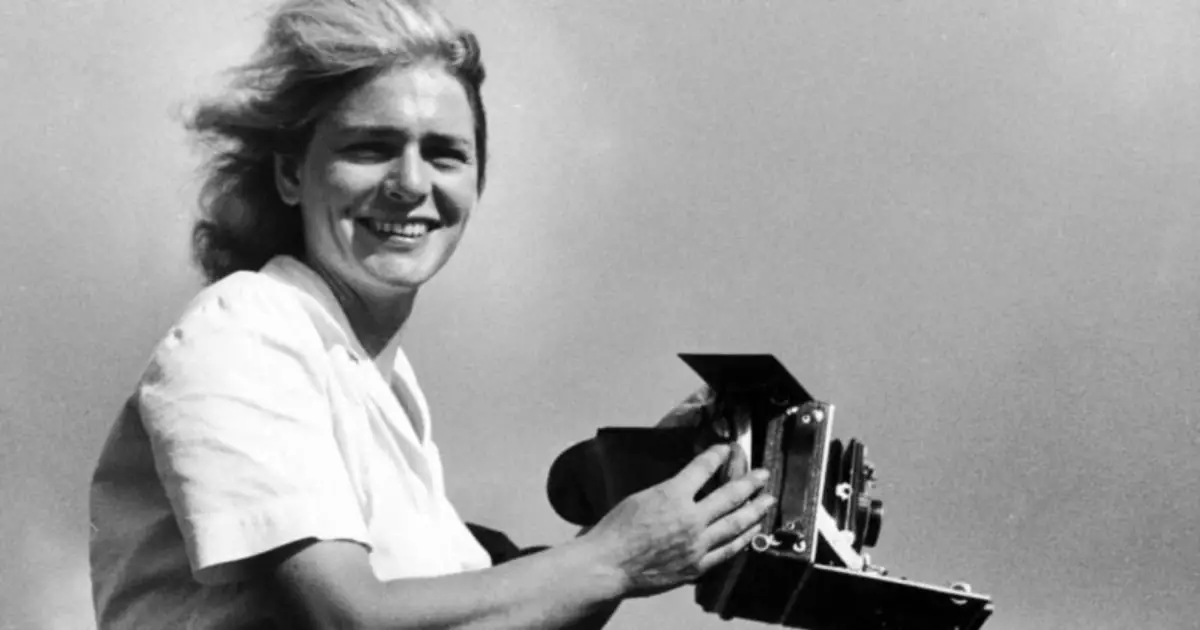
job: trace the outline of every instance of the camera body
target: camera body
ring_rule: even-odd
[[[862,442],[832,439],[833,405],[814,399],[773,355],[687,355],[680,357],[705,380],[714,398],[685,426],[599,429],[596,437],[574,445],[557,458],[550,470],[548,492],[552,506],[566,520],[584,526],[594,524],[622,498],[671,478],[697,454],[715,441],[732,442],[742,449],[752,467],[768,469],[770,477],[764,490],[778,499],[761,523],[763,529],[747,549],[701,578],[695,586],[695,601],[706,611],[728,619],[736,618],[810,630],[908,628],[927,630],[978,630],[993,612],[990,599],[959,583],[946,588],[889,576],[887,570],[872,563],[864,548],[874,546],[882,529],[883,503],[871,495],[875,473]],[[723,471],[701,490],[702,496],[724,482],[729,475]]]

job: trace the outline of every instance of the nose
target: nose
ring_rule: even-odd
[[[387,199],[406,204],[415,204],[421,202],[429,195],[431,183],[426,164],[419,152],[414,147],[405,151],[396,162],[384,183],[384,192]]]

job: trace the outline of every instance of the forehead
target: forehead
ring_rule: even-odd
[[[414,133],[427,132],[457,135],[471,141],[474,132],[473,115],[465,89],[460,82],[438,65],[423,64],[389,69],[348,94],[330,113],[327,120],[338,127],[389,127]]]

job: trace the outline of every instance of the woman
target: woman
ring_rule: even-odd
[[[754,498],[764,479],[757,471],[729,482],[697,503],[693,496],[729,456],[722,446],[704,452],[675,478],[623,501],[593,528],[570,542],[494,566],[445,497],[440,458],[430,435],[428,407],[398,340],[420,287],[444,265],[458,245],[485,180],[487,126],[480,90],[484,75],[476,41],[417,0],[290,0],[274,13],[260,52],[238,72],[231,95],[198,108],[191,125],[216,148],[195,234],[195,255],[210,282],[160,344],[105,445],[92,485],[94,599],[100,628],[351,627],[355,628],[566,627],[587,618],[603,620],[618,600],[661,592],[692,580],[746,545],[771,498]]]

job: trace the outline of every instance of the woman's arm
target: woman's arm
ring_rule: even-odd
[[[591,558],[590,550],[576,541],[485,570],[428,578],[417,578],[380,582],[372,574],[365,549],[356,543],[333,541],[311,543],[279,564],[274,574],[297,628],[407,629],[411,628],[562,628],[617,600],[624,593],[621,576]]]
[[[544,545],[520,548],[504,533],[469,521],[466,525],[476,539],[488,553],[494,566],[514,560],[518,558],[544,551],[552,547]],[[620,601],[613,601],[599,607],[587,616],[571,624],[568,630],[596,630],[605,626],[618,607]],[[582,535],[591,528],[585,528],[576,535]]]
[[[755,472],[730,482],[698,502],[692,497],[729,457],[729,447],[717,446],[700,455],[672,479],[625,499],[588,533],[562,545],[488,569],[440,577],[377,581],[371,570],[366,549],[356,543],[333,541],[311,542],[295,546],[276,557],[270,575],[299,628],[405,629],[410,628],[564,628],[590,616],[608,614],[620,599],[658,593],[688,583],[744,548],[772,500],[768,496],[750,500],[762,485],[765,477]]]

